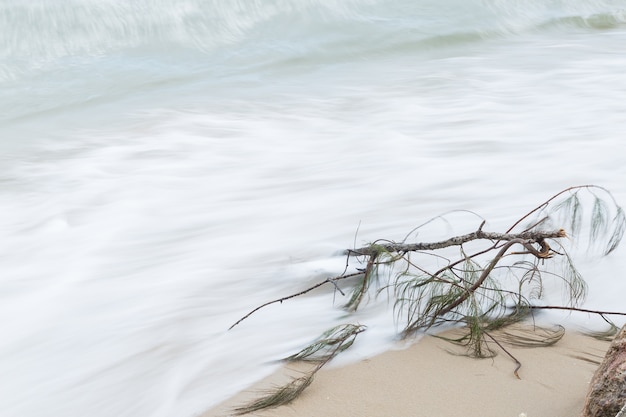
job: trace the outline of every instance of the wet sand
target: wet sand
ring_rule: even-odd
[[[286,406],[253,413],[249,415],[268,417],[358,416],[379,417],[517,417],[524,414],[528,417],[577,417],[581,411],[589,382],[610,344],[569,330],[557,344],[546,347],[517,347],[507,344],[502,345],[523,364],[519,372],[520,380],[514,374],[516,363],[493,343],[492,348],[498,351],[495,358],[475,359],[449,352],[461,353],[462,349],[438,338],[426,336],[406,349],[390,351],[378,356],[347,366],[321,370],[316,376],[312,384],[297,400]],[[259,392],[285,380],[285,373],[293,374],[307,368],[302,365],[291,365],[201,416],[206,417],[229,416],[233,408],[257,396]]]

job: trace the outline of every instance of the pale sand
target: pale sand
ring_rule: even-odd
[[[303,395],[291,404],[278,408],[250,414],[254,416],[275,417],[344,417],[348,416],[371,417],[517,417],[523,412],[529,417],[576,417],[580,414],[590,380],[610,344],[568,330],[562,340],[550,347],[524,348],[505,346],[523,365],[519,372],[521,380],[514,376],[515,363],[501,350],[494,359],[476,359],[450,354],[447,350],[459,350],[449,343],[431,336],[426,336],[408,349],[389,352],[348,366],[321,370]],[[204,414],[202,417],[228,416],[230,409],[248,400],[284,377],[284,369],[280,376],[275,375]]]

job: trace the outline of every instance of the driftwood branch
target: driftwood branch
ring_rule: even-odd
[[[350,299],[344,307],[349,312],[356,310],[374,286],[379,293],[386,288],[398,320],[403,322],[402,337],[445,323],[465,324],[467,334],[455,341],[465,346],[471,356],[483,357],[488,338],[500,347],[516,364],[514,374],[519,378],[520,361],[509,352],[491,332],[524,320],[535,309],[557,309],[597,314],[612,324],[606,317],[612,315],[626,316],[623,312],[603,311],[579,308],[577,303],[583,302],[586,292],[585,283],[561,239],[567,237],[565,229],[548,230],[557,225],[564,224],[572,236],[578,236],[581,230],[589,230],[590,249],[602,248],[603,255],[609,254],[618,246],[626,231],[626,214],[608,190],[594,185],[585,185],[568,188],[554,195],[517,220],[503,233],[483,231],[484,220],[474,232],[435,242],[409,243],[378,240],[366,246],[345,250],[346,264],[344,271],[297,293],[267,302],[252,310],[232,325],[231,329],[264,307],[303,295],[327,284],[333,285],[336,291],[345,296],[338,283],[344,279],[353,278]],[[280,389],[266,401],[261,401],[238,411],[246,412],[285,403],[296,397],[311,382],[313,375],[331,358],[327,357],[307,376],[295,380]],[[535,306],[532,301],[541,298],[545,287],[544,278],[559,277],[569,294],[568,306]],[[316,352],[322,343],[334,347],[336,338],[327,336],[302,352]],[[501,288],[499,277],[514,277],[517,282],[516,289]],[[346,343],[332,352],[331,356],[350,346],[356,334],[363,329],[358,326],[358,332],[346,335]],[[561,334],[538,343],[521,340],[520,345],[548,345],[561,338]],[[459,257],[442,257],[440,249],[458,247]],[[473,241],[488,242],[469,254],[463,245]],[[438,262],[421,264],[425,254],[435,256]],[[582,207],[585,203],[591,205],[590,215],[583,216]],[[359,266],[349,271],[351,261],[359,262]],[[510,256],[526,256],[509,263]],[[384,274],[387,278],[387,283],[376,282]],[[554,273],[554,266],[563,268],[561,272]],[[407,237],[415,232],[427,222],[411,231]],[[545,262],[559,256],[558,262]],[[507,278],[502,285],[511,285]],[[559,250],[551,249],[550,244]]]
[[[346,254],[354,256],[369,256],[380,251],[393,252],[400,252],[431,251],[453,246],[459,246],[471,241],[478,240],[503,241],[517,241],[525,244],[540,243],[549,238],[562,238],[567,236],[563,229],[556,231],[528,231],[521,233],[514,234],[510,233],[504,233],[484,232],[479,228],[477,231],[464,235],[437,242],[425,243],[414,243],[410,244],[402,243],[398,243],[374,244],[356,249],[347,250]]]
[[[483,222],[476,232],[451,238],[444,241],[428,243],[416,243],[408,244],[400,243],[374,244],[354,250],[348,250],[344,253],[349,256],[368,256],[369,258],[366,269],[355,272],[326,279],[300,292],[264,303],[252,310],[228,328],[230,330],[259,310],[270,305],[288,300],[305,294],[328,283],[333,284],[341,292],[337,286],[336,282],[343,279],[370,274],[381,251],[402,253],[418,251],[431,251],[448,247],[461,245],[474,240],[486,240],[498,242],[503,241],[507,242],[490,265],[483,273],[480,279],[454,305],[450,306],[441,312],[440,316],[444,315],[466,300],[472,292],[481,286],[491,271],[509,248],[515,244],[519,244],[526,248],[527,252],[520,252],[516,254],[532,254],[539,258],[548,258],[552,256],[551,248],[545,241],[545,239],[566,237],[566,232],[562,229],[555,231],[526,231],[518,234],[486,232],[482,231]],[[358,296],[359,300],[367,288],[365,286]],[[531,245],[535,243],[540,245],[539,250]]]

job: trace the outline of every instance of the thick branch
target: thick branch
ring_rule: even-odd
[[[427,243],[416,243],[410,244],[398,243],[374,244],[364,247],[347,251],[347,255],[360,256],[364,255],[369,256],[380,251],[393,252],[407,252],[435,250],[453,246],[458,246],[471,241],[480,239],[496,241],[510,241],[514,240],[518,241],[541,242],[545,239],[552,238],[561,238],[566,236],[565,231],[561,229],[557,231],[531,231],[515,234],[505,233],[485,232],[480,229],[477,231],[464,235],[451,238],[443,241]]]

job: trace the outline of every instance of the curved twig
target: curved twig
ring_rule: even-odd
[[[483,333],[487,336],[503,350],[516,364],[516,367],[513,372],[516,377],[521,380],[521,378],[518,373],[519,369],[522,367],[522,363],[505,348],[504,347],[501,343],[488,332],[487,331],[483,331]]]
[[[541,210],[545,208],[554,200],[560,196],[565,193],[573,190],[588,189],[598,189],[603,191],[607,193],[611,198],[617,206],[617,202],[611,193],[607,189],[603,187],[591,184],[583,185],[569,187],[565,189],[554,195],[547,200],[543,203],[535,208],[519,219],[505,232],[509,233],[518,225],[534,213]]]

